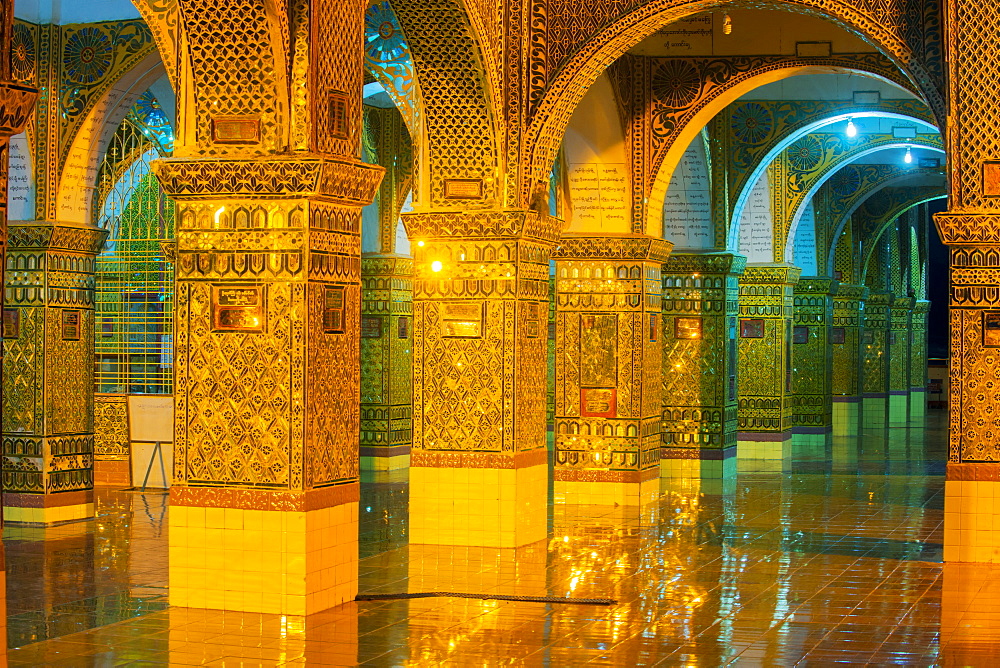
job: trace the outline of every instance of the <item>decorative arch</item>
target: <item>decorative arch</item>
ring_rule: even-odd
[[[550,0],[537,3],[534,8],[529,53],[530,115],[525,144],[526,181],[521,187],[523,200],[533,183],[543,179],[552,163],[570,115],[596,77],[623,54],[664,25],[700,12],[727,7],[727,3],[710,0],[681,3],[671,0],[623,3],[617,13],[599,3],[588,4],[594,15],[581,17],[578,3],[573,0]],[[905,8],[897,4],[874,7],[861,4],[823,0],[798,0],[783,2],[764,2],[761,7],[804,13],[824,18],[865,39],[889,57],[918,88],[939,120],[944,118],[943,76],[941,62],[941,24],[939,15],[922,0],[905,0]],[[575,16],[577,26],[576,35],[567,30],[560,32],[561,41],[549,39],[554,21],[564,13]]]
[[[942,190],[946,187],[944,175],[935,170],[910,169],[893,165],[846,165],[830,177],[824,185],[829,189],[831,197],[826,199],[827,209],[832,216],[829,220],[827,251],[823,263],[832,271],[834,252],[839,238],[851,217],[868,199],[884,189],[898,186],[900,183],[920,176],[940,178]]]
[[[865,223],[860,230],[862,257],[860,276],[863,281],[867,275],[869,265],[875,248],[880,237],[897,218],[912,207],[938,199],[942,199],[948,196],[944,187],[923,187],[921,188],[886,188],[867,200],[859,210],[864,216]]]
[[[859,135],[854,138],[847,138],[838,133],[817,133],[806,135],[787,147],[771,165],[773,181],[771,185],[772,192],[779,196],[787,192],[789,196],[774,200],[779,210],[774,212],[776,262],[783,261],[778,256],[779,248],[782,257],[789,236],[794,234],[797,218],[801,213],[802,204],[810,200],[818,189],[841,166],[878,151],[890,148],[903,148],[907,146],[945,152],[941,142],[926,138],[910,142],[902,141],[890,135],[872,134]],[[727,248],[733,250],[738,239],[741,208],[737,208],[731,221]],[[746,200],[741,193],[741,200]]]
[[[706,125],[743,95],[763,85],[796,76],[825,73],[858,74],[895,85],[913,94],[917,94],[888,59],[876,53],[839,54],[828,58],[808,58],[793,56],[752,56],[691,58],[622,56],[608,70],[621,104],[628,145],[632,153],[633,211],[633,232],[653,233],[657,223],[655,214],[662,206],[672,173],[690,143]],[[772,118],[770,125],[772,131],[780,124]]]

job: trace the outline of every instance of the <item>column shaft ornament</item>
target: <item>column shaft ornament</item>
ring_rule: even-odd
[[[361,468],[376,470],[390,470],[409,466],[412,438],[413,260],[403,256],[370,254],[362,257],[361,264],[361,437]]]
[[[661,266],[668,260],[671,243],[641,234],[608,236],[563,235],[553,255],[556,261],[556,339],[555,488],[557,499],[572,503],[640,503],[659,484],[641,485],[659,477],[660,435],[662,409]]]
[[[832,388],[833,362],[831,346],[831,337],[833,321],[833,302],[840,286],[834,279],[818,277],[801,278],[794,288],[794,309],[792,339],[792,379],[793,433],[829,434],[833,425]]]
[[[927,372],[928,352],[927,331],[928,317],[931,303],[929,301],[916,299],[912,313],[911,322],[911,352],[909,360],[909,385],[912,399],[911,410],[918,404],[922,407],[926,406],[925,394],[927,383]]]
[[[785,264],[749,264],[740,280],[739,294],[738,355],[738,438],[741,458],[764,459],[779,459],[786,455],[786,446],[790,444],[792,420],[791,387],[791,346],[794,288],[800,277],[801,269]]]
[[[546,327],[549,298],[549,258],[561,222],[532,211],[454,212],[410,213],[403,215],[414,250],[413,447],[411,458],[410,524],[412,543],[473,544],[511,547],[540,539],[545,533],[543,508],[546,501]],[[464,516],[442,511],[442,507],[463,509]],[[469,485],[472,476],[483,484]]]
[[[108,232],[89,227],[38,222],[19,222],[10,226],[5,266],[4,335],[3,472],[6,518],[11,521],[47,523],[79,519],[93,515],[93,475],[94,261]]]
[[[833,320],[830,334],[832,366],[833,429],[835,435],[852,435],[858,433],[862,396],[862,354],[863,326],[865,315],[865,303],[870,290],[864,286],[840,283],[836,294],[833,298]]]
[[[663,362],[662,371],[663,393],[663,427],[660,470],[664,476],[683,477],[694,475],[718,477],[723,474],[725,462],[736,456],[737,434],[737,324],[739,305],[739,278],[745,270],[746,261],[743,256],[727,253],[693,254],[672,254],[663,269]]]

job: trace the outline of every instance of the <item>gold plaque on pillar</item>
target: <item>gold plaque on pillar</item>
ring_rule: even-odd
[[[483,196],[483,181],[480,179],[446,179],[444,182],[444,195],[446,199],[481,199]]]
[[[441,332],[443,337],[458,338],[477,338],[482,336],[483,322],[483,305],[475,302],[452,302],[441,304]]]
[[[63,309],[61,315],[61,336],[62,340],[68,340],[77,341],[81,339],[81,330],[82,314],[80,310],[74,309]]]
[[[212,119],[212,138],[214,143],[223,144],[255,144],[260,142],[260,120],[256,117],[234,117],[216,117]]]
[[[985,347],[1000,348],[1000,310],[983,311],[983,344]]]
[[[740,319],[740,338],[763,338],[765,328],[763,319]]]
[[[323,325],[324,333],[343,333],[344,329],[344,305],[345,303],[343,286],[326,286],[324,294]]]
[[[263,332],[263,286],[225,285],[212,285],[212,292],[213,330],[219,332],[225,331],[258,332]]]
[[[612,418],[616,417],[616,388],[581,388],[581,415],[585,417],[601,417]]]
[[[842,327],[833,327],[831,330],[831,344],[846,344],[846,329]]]
[[[793,344],[807,344],[809,340],[809,326],[793,326],[792,341]]]
[[[397,338],[401,339],[405,339],[409,338],[409,318],[404,316],[400,316],[398,320],[397,327]]]
[[[580,341],[581,360],[580,365],[580,384],[590,386],[608,386],[617,384],[617,316],[608,314],[581,314]]]
[[[985,161],[982,166],[982,185],[983,195],[992,197],[996,196],[1000,196],[1000,161]]]
[[[344,92],[335,90],[331,90],[328,94],[329,131],[331,136],[338,139],[348,139],[350,135],[350,129],[348,115],[348,95]]]
[[[538,302],[529,302],[523,305],[524,311],[524,330],[526,338],[538,338],[540,335],[540,311]]]
[[[674,333],[676,339],[682,339],[697,340],[702,338],[702,319],[699,317],[677,317],[675,320]]]
[[[20,312],[17,308],[5,308],[2,312],[2,338],[7,339],[15,339],[19,338]]]

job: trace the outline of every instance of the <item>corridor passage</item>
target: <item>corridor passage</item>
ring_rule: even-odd
[[[50,529],[6,529],[8,665],[14,666],[220,665],[649,665],[826,665],[836,661],[930,665],[988,665],[1000,655],[1000,567],[983,564],[942,564],[945,415],[933,410],[920,423],[871,431],[858,438],[831,438],[797,445],[784,473],[743,470],[730,481],[662,480],[658,501],[643,508],[549,504],[549,539],[515,550],[409,545],[407,471],[362,480],[360,589],[365,594],[439,592],[552,598],[549,602],[433,597],[355,602],[307,618],[168,607],[166,600],[168,543],[165,494],[100,492],[98,519]],[[572,599],[613,599],[610,605],[579,604]]]

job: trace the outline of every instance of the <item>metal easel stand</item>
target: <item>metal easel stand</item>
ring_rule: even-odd
[[[142,492],[145,492],[153,464],[156,461],[158,454],[162,464],[162,461],[161,441],[156,441],[146,471],[141,489]]]

